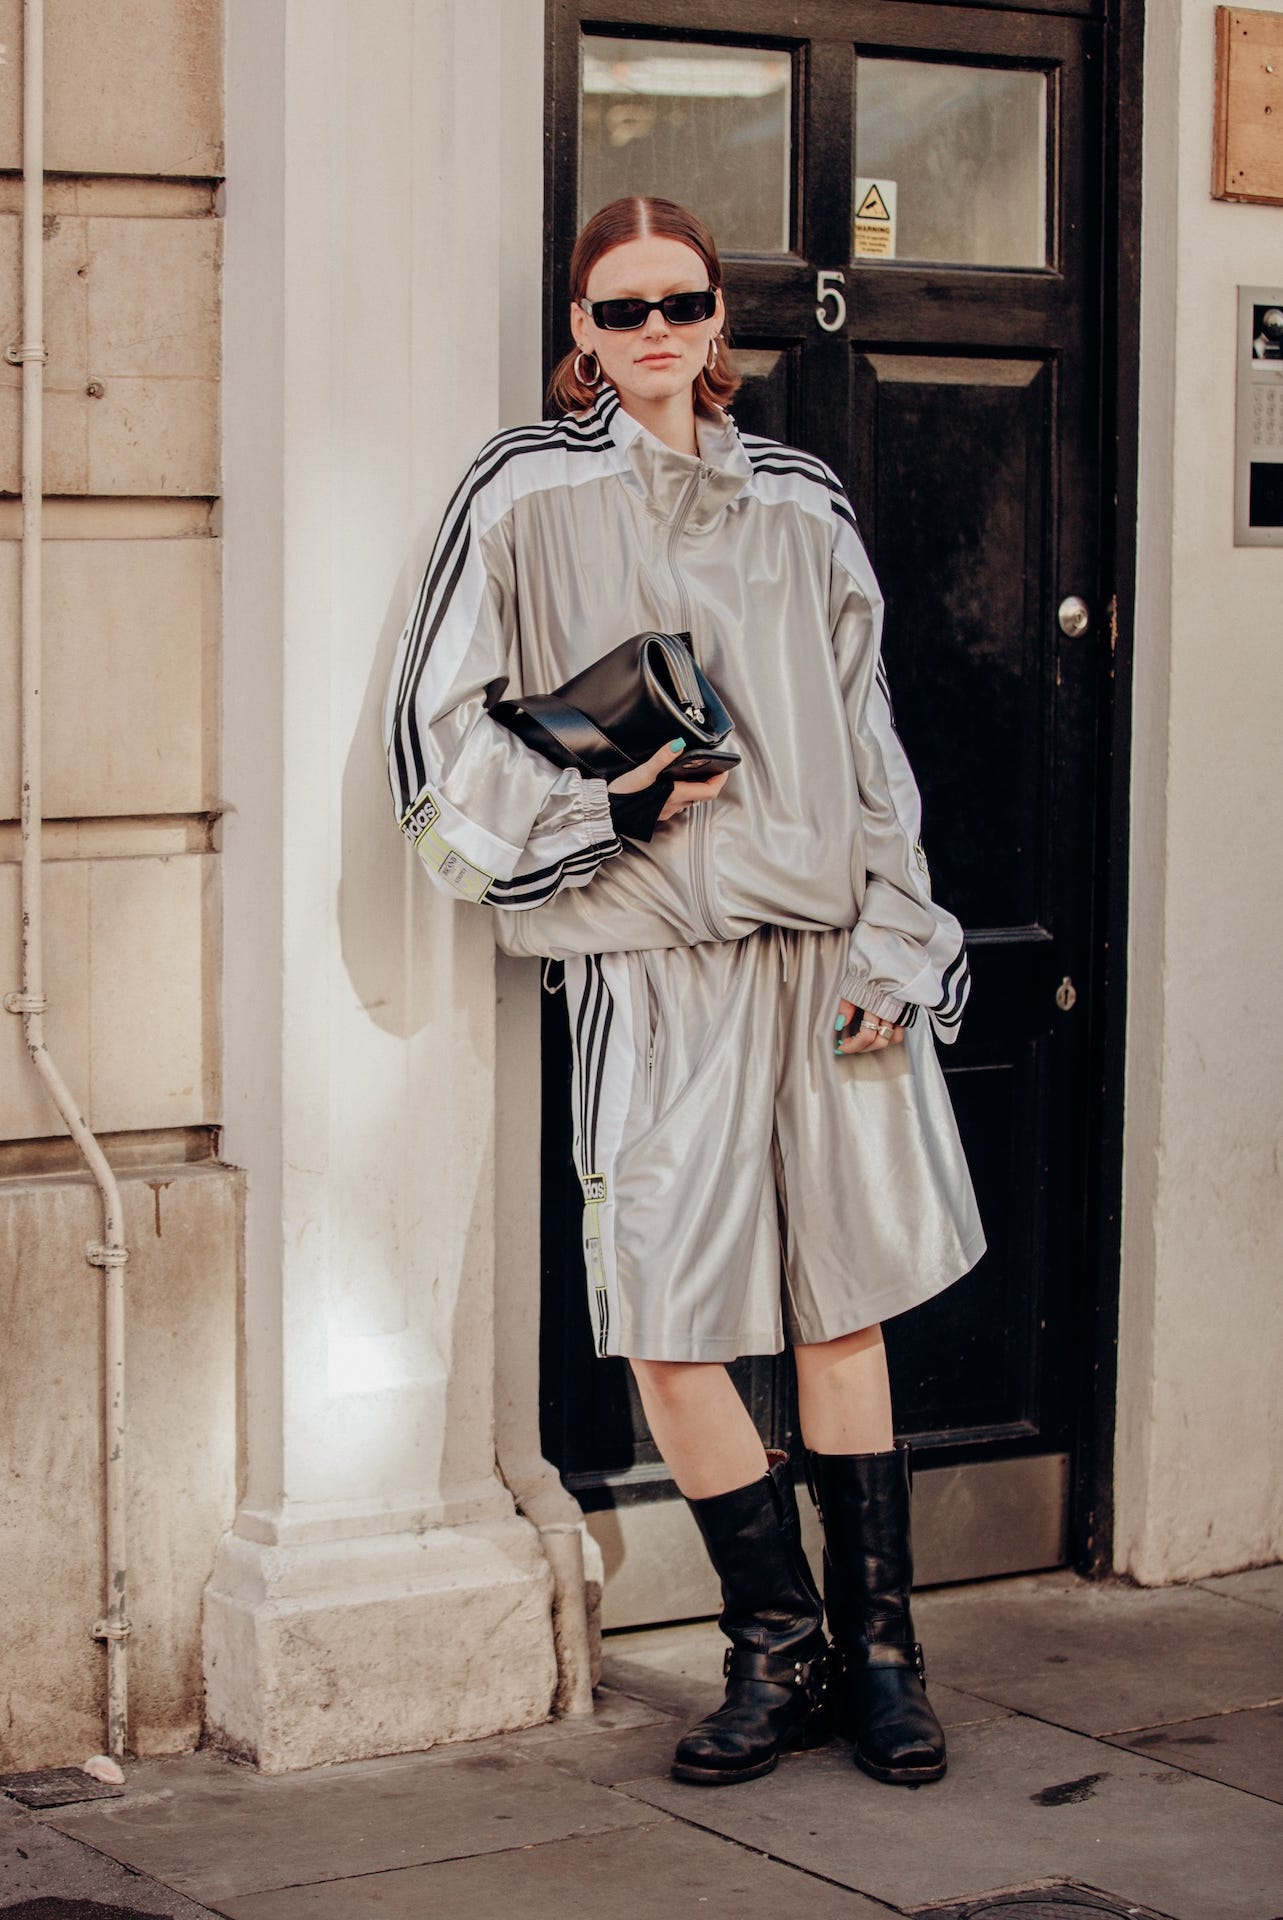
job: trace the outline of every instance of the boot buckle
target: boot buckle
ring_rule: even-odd
[[[830,1666],[827,1650],[824,1654],[818,1655],[808,1662],[798,1662],[796,1669],[796,1683],[814,1709],[821,1706],[829,1690]]]
[[[740,1677],[792,1686],[811,1696],[824,1691],[827,1685],[828,1652],[805,1659],[797,1658],[790,1663],[785,1656],[775,1656],[763,1650],[739,1649],[740,1659],[736,1659],[737,1649],[733,1644],[723,1652],[723,1677],[729,1679],[734,1671],[738,1671]]]

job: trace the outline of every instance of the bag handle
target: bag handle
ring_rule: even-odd
[[[589,777],[615,778],[639,765],[626,753],[587,715],[555,694],[530,696],[519,702],[501,702],[491,712],[522,739],[526,744],[561,767],[575,767]]]

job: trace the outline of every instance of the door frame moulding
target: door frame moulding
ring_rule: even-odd
[[[1096,889],[1097,935],[1091,944],[1100,971],[1091,997],[1096,1028],[1088,1047],[1100,1100],[1086,1187],[1088,1217],[1085,1244],[1093,1253],[1093,1283],[1083,1359],[1093,1384],[1074,1453],[1071,1498],[1071,1562],[1082,1573],[1102,1577],[1113,1572],[1114,1522],[1113,1458],[1116,1418],[1124,1160],[1124,1105],[1129,902],[1130,790],[1137,551],[1144,32],[1144,0],[1110,0],[1105,19],[1103,124],[1101,520],[1101,619],[1106,622],[1110,657],[1100,719],[1099,846],[1105,856]]]
[[[1101,665],[1095,847],[1099,855],[1093,901],[1091,1024],[1087,1045],[1091,1084],[1100,1090],[1084,1178],[1084,1295],[1073,1367],[1084,1396],[1070,1463],[1069,1563],[1077,1572],[1099,1577],[1113,1572],[1113,1457],[1117,1395],[1129,893],[1130,793],[1138,488],[1141,191],[1144,0],[1035,0],[1004,6],[998,10],[1102,18],[1104,58],[1101,99],[1102,279],[1098,641]],[[607,0],[591,8],[571,0],[546,0],[544,261],[550,257],[572,177],[553,108],[557,85],[570,75],[570,26],[634,27],[639,34],[795,43],[800,36],[778,12],[749,0],[722,27],[708,28],[709,0],[672,0],[663,28],[641,17],[652,8]],[[550,370],[558,343],[556,291],[544,273],[545,367]],[[996,0],[944,0],[949,5],[994,7]]]

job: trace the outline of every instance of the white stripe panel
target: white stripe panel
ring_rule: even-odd
[[[409,813],[412,818],[429,799],[439,815],[436,824],[443,839],[467,861],[489,875],[507,872],[518,858],[519,850],[462,814],[437,788],[429,786]]]
[[[753,487],[759,498],[767,505],[792,504],[802,511],[827,522],[831,518],[830,497],[828,490],[820,480],[798,472],[783,474],[765,472],[754,467]]]
[[[544,451],[532,448],[511,456],[477,494],[467,512],[471,533],[468,557],[452,601],[426,659],[416,704],[427,717],[436,713],[438,701],[453,684],[470,646],[486,582],[486,569],[480,551],[480,543],[520,498],[551,487],[572,487],[597,481],[621,468],[621,454],[612,446],[595,451],[571,452],[555,444]],[[453,560],[444,567],[435,602],[424,611],[419,632],[430,627],[452,572]],[[474,472],[485,465],[490,450],[484,449],[475,463]],[[414,643],[415,662],[407,670],[407,679],[412,679],[421,645]],[[421,724],[420,737],[426,753],[429,749],[426,729]],[[439,777],[439,770],[428,767],[429,778]]]
[[[615,1232],[616,1214],[616,1163],[623,1139],[634,1088],[636,1068],[636,1049],[627,955],[618,953],[598,956],[604,982],[614,1002],[614,1014],[607,1043],[597,1123],[597,1171],[607,1172],[607,1200],[600,1210],[601,1234],[610,1305],[608,1354],[618,1354],[621,1331],[621,1310],[617,1271]]]
[[[604,1181],[605,1199],[585,1203],[583,1231],[586,1285],[595,1347],[600,1356],[618,1354],[621,1316],[615,1244],[615,1165],[624,1134],[635,1078],[635,1040],[626,954],[569,958],[565,963],[565,982],[572,1046],[573,1158],[581,1183],[597,1175]],[[594,1028],[591,1015],[599,994],[602,1007]],[[580,1013],[586,994],[589,1004],[579,1038]],[[587,1117],[589,1136],[584,1137],[583,1116]]]
[[[876,634],[880,643],[883,596],[862,541],[846,521],[834,514],[834,559],[861,589],[873,609]]]

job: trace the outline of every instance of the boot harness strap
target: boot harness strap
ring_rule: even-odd
[[[733,1645],[725,1650],[723,1666],[723,1676],[802,1687],[813,1692],[822,1692],[828,1687],[827,1654],[823,1652],[804,1659]]]
[[[914,1668],[920,1680],[925,1686],[926,1674],[922,1644],[916,1641],[910,1646],[900,1644],[862,1641],[850,1650],[847,1663],[851,1668],[870,1667]]]

